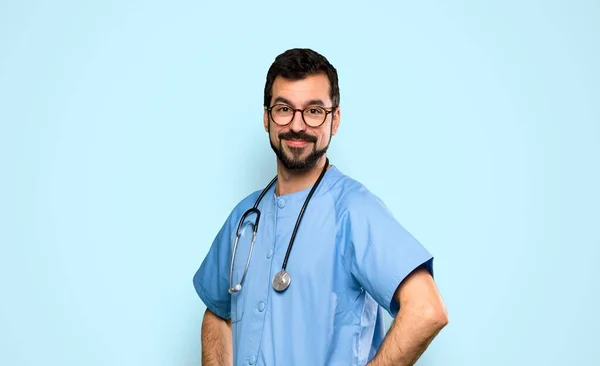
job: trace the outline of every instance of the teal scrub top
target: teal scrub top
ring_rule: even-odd
[[[433,257],[394,217],[381,201],[361,184],[333,166],[328,169],[309,202],[298,230],[286,269],[291,277],[291,285],[282,293],[275,291],[272,286],[273,277],[280,271],[297,217],[311,188],[277,197],[272,186],[258,206],[261,213],[255,245],[241,291],[233,294],[228,293],[231,255],[237,227],[242,214],[254,204],[261,191],[252,192],[235,207],[216,236],[205,258],[192,280],[198,296],[214,314],[232,321],[234,365],[326,365],[335,366],[364,365],[374,356],[385,337],[384,310],[395,317],[400,305],[392,298],[400,282],[415,269],[423,265],[433,276]],[[240,282],[248,256],[253,228],[246,224],[255,220],[256,215],[250,215],[243,225],[244,229],[238,244],[233,273],[233,286]]]

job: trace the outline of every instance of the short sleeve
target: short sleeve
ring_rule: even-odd
[[[348,212],[346,225],[348,238],[344,261],[348,269],[360,284],[375,300],[378,304],[388,311],[391,316],[395,317],[399,309],[399,305],[393,298],[398,285],[414,270],[423,265],[433,276],[433,257],[394,217],[381,201],[375,196],[367,192],[358,194],[347,207]]]
[[[230,215],[214,239],[207,255],[204,259],[199,268],[193,277],[193,281],[194,287],[198,295],[210,311],[222,318],[226,319],[230,318],[231,312],[231,308],[230,295],[228,291],[229,287],[229,275],[231,247],[230,238],[232,234],[231,219]]]

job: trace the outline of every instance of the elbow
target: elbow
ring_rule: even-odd
[[[450,320],[448,317],[448,312],[445,307],[441,307],[441,308],[434,310],[431,315],[430,318],[436,330],[439,331],[447,325]]]
[[[424,311],[424,320],[427,325],[435,332],[437,332],[444,328],[449,322],[449,318],[447,310],[443,304],[437,304],[428,306],[426,311]]]
[[[435,320],[435,324],[436,324],[439,330],[440,330],[446,326],[449,322],[449,317],[446,309],[444,308],[436,314]]]

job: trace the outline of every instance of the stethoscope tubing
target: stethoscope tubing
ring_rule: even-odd
[[[258,206],[266,193],[273,185],[278,180],[276,175],[263,190],[262,190],[253,207],[247,210],[242,216],[237,227],[233,248],[232,257],[230,265],[230,280],[228,292],[232,294],[241,290],[243,282],[247,273],[256,239],[261,212],[258,208]],[[252,239],[243,274],[239,283],[233,288],[233,272],[234,260],[237,253],[237,247],[240,235],[241,228],[246,217],[254,212],[257,216],[257,217],[253,227]],[[327,158],[324,166],[316,182],[311,189],[300,211],[294,227],[282,266],[281,273],[285,273],[287,265],[299,226],[301,222],[307,206],[310,200],[320,183],[329,167],[329,159]]]

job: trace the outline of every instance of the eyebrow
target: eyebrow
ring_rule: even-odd
[[[325,106],[322,100],[318,99],[313,99],[304,104],[306,105],[304,106],[313,105],[317,105],[322,107],[326,107]],[[278,103],[279,102],[284,103],[289,105],[293,105],[293,103],[284,97],[279,96],[274,99],[274,104]]]

